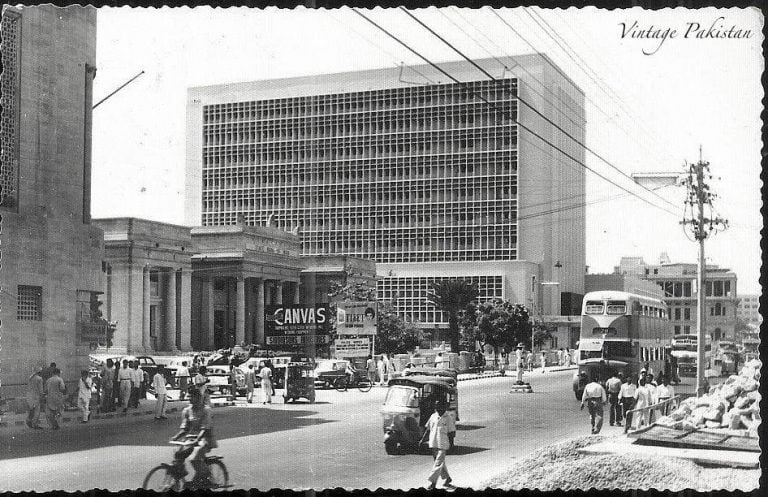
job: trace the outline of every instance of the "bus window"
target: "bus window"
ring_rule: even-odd
[[[627,341],[604,341],[603,347],[605,358],[624,357],[633,357],[632,348],[632,344]]]
[[[612,315],[621,315],[626,314],[626,301],[608,301],[607,310],[607,314]]]
[[[584,350],[580,350],[580,360],[583,360],[595,358],[602,358],[602,351],[600,350],[594,351]]]
[[[603,314],[603,301],[587,301],[585,308],[585,314]]]

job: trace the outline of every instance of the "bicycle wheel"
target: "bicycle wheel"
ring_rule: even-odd
[[[357,384],[357,388],[362,392],[367,392],[371,390],[372,386],[372,384],[368,378],[362,378],[358,380]]]
[[[143,483],[142,488],[146,490],[152,490],[157,492],[180,491],[183,486],[183,482],[177,478],[173,473],[172,475],[171,467],[165,464],[161,464],[150,471],[145,478]]]
[[[211,489],[225,488],[228,484],[228,471],[223,462],[219,459],[205,460],[210,474]]]
[[[336,390],[342,392],[347,390],[347,378],[345,377],[338,377],[334,382],[334,386]]]

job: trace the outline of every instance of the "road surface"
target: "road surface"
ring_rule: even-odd
[[[390,488],[405,489],[423,486],[432,462],[431,455],[388,456],[383,449],[380,410],[387,388],[374,387],[369,393],[318,390],[316,403],[265,406],[256,404],[214,409],[215,434],[220,447],[214,452],[223,456],[235,488],[266,490],[272,488]],[[22,431],[0,435],[0,473],[5,491],[48,490],[85,491],[95,488],[105,488],[113,491],[139,488],[147,472],[158,463],[171,461],[173,448],[166,442],[178,429],[179,413],[174,413],[168,421],[153,421],[151,417],[107,421],[85,425],[66,426],[60,430]],[[581,412],[571,390],[570,371],[534,375],[531,379],[534,394],[509,394],[513,380],[510,376],[459,382],[460,421],[456,439],[457,450],[446,459],[455,485],[476,486],[539,447],[564,439],[590,433],[587,412]],[[603,431],[618,432],[620,428],[606,426]]]

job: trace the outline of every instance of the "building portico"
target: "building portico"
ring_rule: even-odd
[[[192,228],[191,233],[197,252],[192,258],[193,275],[192,308],[192,325],[195,349],[207,349],[229,347],[237,344],[264,343],[264,309],[267,304],[299,303],[300,271],[304,268],[299,259],[299,241],[297,235],[269,227],[238,226]]]

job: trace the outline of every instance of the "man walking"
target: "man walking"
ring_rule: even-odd
[[[630,425],[632,421],[632,413],[628,411],[633,409],[637,386],[630,375],[628,376],[621,387],[619,396],[622,408],[622,416],[626,425]]]
[[[177,369],[176,374],[177,384],[179,388],[179,400],[183,401],[187,393],[189,385],[190,372],[187,366],[187,362],[183,361],[180,367]]]
[[[590,416],[592,429],[591,434],[598,434],[602,427],[603,417],[604,413],[603,409],[603,405],[606,401],[606,393],[604,389],[600,384],[596,375],[593,375],[590,383],[585,386],[580,408],[583,409],[586,402]]]
[[[615,423],[618,427],[622,425],[622,415],[619,396],[622,385],[622,381],[615,373],[606,381],[606,386],[609,404],[609,422],[610,426],[614,426]]]
[[[376,376],[376,365],[372,355],[369,354],[366,363],[366,367],[367,375],[371,385],[375,384]]]
[[[112,359],[107,359],[106,364],[101,373],[101,408],[102,412],[110,412],[114,410],[114,400],[113,385],[115,377],[114,363]]]
[[[249,362],[248,369],[245,374],[245,381],[247,393],[246,394],[246,399],[248,403],[252,403],[253,398],[254,394],[256,379],[256,373],[254,370],[254,364]]]
[[[435,489],[438,478],[441,477],[444,479],[444,487],[448,488],[452,487],[451,483],[452,479],[448,471],[445,459],[447,451],[450,449],[455,434],[456,428],[453,416],[447,413],[447,404],[444,399],[436,402],[435,411],[426,423],[427,430],[424,434],[420,443],[428,436],[429,438],[429,447],[432,451],[434,462],[430,475],[428,477],[429,484],[428,489],[430,490]]]
[[[50,427],[55,430],[61,429],[58,423],[58,418],[61,414],[63,407],[66,390],[66,386],[60,376],[60,370],[56,368],[52,371],[52,376],[47,380],[45,385],[46,399],[46,418]]]
[[[263,405],[271,404],[272,388],[272,373],[269,367],[265,363],[261,363],[262,367],[260,371],[261,385],[264,398]]]
[[[118,371],[117,375],[119,386],[120,403],[123,408],[123,412],[127,412],[131,395],[133,374],[129,366],[128,360],[122,360],[122,366]]]
[[[130,407],[136,408],[139,406],[140,392],[144,379],[143,370],[140,369],[138,361],[132,361],[130,364],[131,380]]]
[[[38,367],[28,380],[28,386],[26,398],[28,406],[28,414],[26,422],[27,426],[34,429],[43,429],[39,424],[39,419],[44,393],[44,383],[41,374],[42,368]]]
[[[83,370],[82,369],[78,387],[78,396],[77,403],[82,415],[81,423],[86,423],[89,421],[90,413],[90,406],[92,391],[92,382],[88,370]]]
[[[155,420],[167,419],[165,413],[167,398],[166,380],[164,374],[164,366],[159,365],[152,381],[152,385],[155,392],[156,400],[154,411]]]

